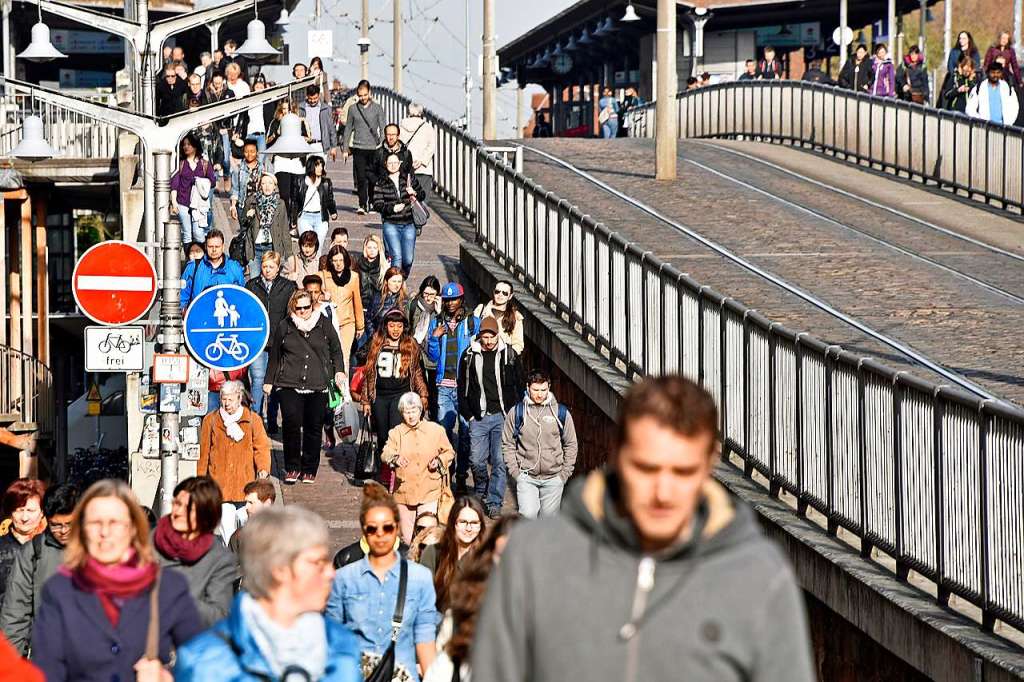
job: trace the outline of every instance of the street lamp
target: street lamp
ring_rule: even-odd
[[[38,6],[38,22],[31,28],[31,41],[28,47],[16,56],[35,62],[47,62],[59,58],[68,57],[55,48],[51,43],[49,27],[42,20],[42,7]]]
[[[236,51],[236,55],[256,60],[272,57],[281,54],[266,39],[266,27],[258,17],[258,0],[254,0],[254,10],[255,18],[247,23],[247,37],[245,41]]]
[[[635,9],[631,1],[628,5],[624,15],[619,21],[626,22],[630,22],[639,21],[641,18],[637,14]]]
[[[23,136],[21,142],[10,152],[13,157],[28,161],[38,161],[53,158],[57,154],[45,139],[42,119],[34,114],[25,118],[23,122]]]
[[[286,8],[282,8],[279,18],[275,21],[275,25],[286,26],[290,24],[289,12]]]

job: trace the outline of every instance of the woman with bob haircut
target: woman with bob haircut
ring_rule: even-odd
[[[170,662],[171,653],[204,629],[184,577],[174,571],[162,571],[154,557],[146,515],[128,484],[111,478],[94,483],[84,494],[75,508],[62,568],[45,585],[32,636],[34,662],[51,682],[71,680],[164,680],[162,667]],[[154,625],[158,644],[156,659],[146,657],[148,630]]]
[[[204,624],[208,626],[225,616],[229,610],[238,573],[235,557],[213,534],[221,519],[223,498],[220,488],[214,480],[206,476],[198,476],[185,479],[176,486],[170,514],[160,518],[153,534],[156,561],[163,567],[174,568],[186,578],[189,588]]]
[[[3,495],[0,505],[4,519],[0,522],[0,603],[2,603],[8,582],[8,577],[15,562],[16,555],[21,552],[23,545],[46,530],[47,522],[43,513],[42,502],[46,489],[44,482],[36,479],[20,478],[11,483]]]
[[[240,558],[245,580],[245,590],[237,595],[227,617],[178,651],[175,679],[179,682],[217,682],[230,679],[317,680],[324,682],[361,682],[358,641],[346,626],[322,615],[335,573],[328,551],[328,532],[324,520],[313,512],[296,506],[269,508],[252,517],[241,531]]]

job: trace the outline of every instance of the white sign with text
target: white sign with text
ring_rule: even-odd
[[[91,372],[108,372],[141,371],[143,367],[143,352],[144,328],[140,326],[110,327],[106,326],[87,326],[85,330],[85,370]]]

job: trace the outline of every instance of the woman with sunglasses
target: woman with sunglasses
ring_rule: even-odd
[[[355,682],[363,680],[359,670],[359,649],[356,639],[348,629],[322,616],[335,573],[328,555],[328,533],[325,521],[313,512],[294,506],[269,508],[252,517],[241,531],[240,559],[245,577],[245,590],[237,596],[227,617],[179,650],[174,673],[178,682],[218,682],[222,680],[304,680],[330,682]]]
[[[266,383],[263,388],[267,395],[276,388],[283,419],[283,441],[286,473],[285,484],[300,482],[312,484],[315,480],[320,458],[323,416],[327,406],[329,382],[333,381],[340,390],[346,380],[340,342],[332,323],[321,314],[320,309],[314,310],[312,296],[303,289],[292,294],[288,308],[289,316],[277,326],[270,344]]]
[[[326,617],[343,623],[356,634],[363,656],[363,675],[369,676],[393,640],[392,619],[396,611],[400,582],[404,571],[406,585],[401,624],[395,639],[395,679],[419,680],[417,664],[424,670],[428,670],[435,657],[435,639],[438,614],[434,606],[435,596],[430,574],[426,568],[403,558],[399,552],[399,508],[395,501],[382,486],[372,483],[364,487],[359,519],[367,545],[367,554],[357,562],[343,567],[337,572],[325,612]]]
[[[485,304],[478,305],[474,313],[477,318],[481,320],[485,317],[494,317],[498,322],[500,339],[515,350],[517,354],[522,354],[524,349],[524,318],[514,298],[514,288],[512,282],[505,280],[500,280],[496,283],[493,293],[492,299]]]
[[[457,498],[449,514],[449,522],[440,543],[426,548],[421,557],[420,563],[431,569],[434,574],[434,583],[438,609],[442,611],[448,608],[448,593],[451,585],[459,571],[462,561],[482,542],[486,516],[483,505],[477,497],[469,495]]]
[[[397,483],[394,496],[399,508],[403,540],[407,543],[412,541],[416,516],[423,511],[437,513],[438,504],[443,488],[443,477],[454,458],[455,454],[442,425],[423,420],[423,402],[420,394],[409,392],[401,396],[398,405],[403,421],[391,430],[381,456],[382,461],[387,462],[395,474]]]

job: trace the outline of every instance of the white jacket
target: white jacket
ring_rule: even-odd
[[[969,117],[986,120],[990,120],[990,100],[991,88],[987,78],[970,91],[966,106],[966,113]],[[1019,111],[1019,103],[1015,94],[1006,82],[1001,80],[998,86],[999,92],[1002,102],[1003,125],[1014,125]]]
[[[423,118],[410,116],[402,119],[399,125],[400,129],[400,139],[408,148],[412,156],[415,174],[422,174],[433,175],[433,168],[436,145],[435,139],[436,135],[433,126]]]

